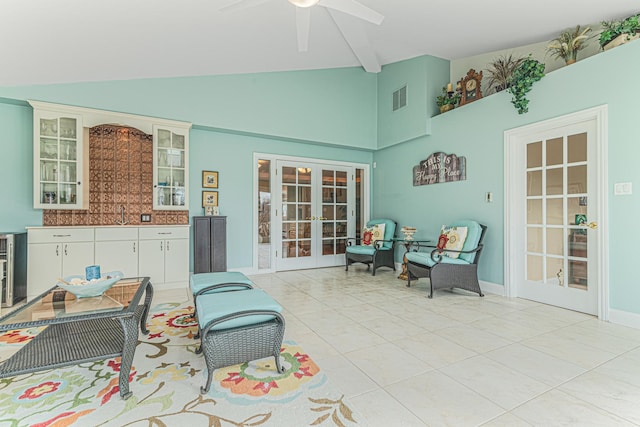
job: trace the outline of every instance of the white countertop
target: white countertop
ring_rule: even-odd
[[[166,225],[168,224],[160,225],[156,224],[134,225],[128,225],[98,225],[76,226],[72,225],[62,226],[29,226],[25,227],[27,230],[32,229],[66,229],[70,228],[81,229],[108,228],[157,228],[190,227],[190,224],[178,224]]]

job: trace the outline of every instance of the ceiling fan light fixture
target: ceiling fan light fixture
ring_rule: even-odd
[[[314,6],[320,1],[318,0],[288,0],[291,4],[296,5],[294,6],[305,8]]]

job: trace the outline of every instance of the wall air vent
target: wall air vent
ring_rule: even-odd
[[[397,90],[398,91],[393,92],[393,111],[396,111],[406,106],[407,104],[407,87],[405,84],[404,86]]]

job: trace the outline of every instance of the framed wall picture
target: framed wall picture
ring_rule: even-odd
[[[218,192],[216,191],[203,191],[202,194],[202,206],[205,208],[209,206],[218,206]]]
[[[219,186],[219,173],[216,171],[203,171],[203,179],[202,186],[205,188],[218,188]]]

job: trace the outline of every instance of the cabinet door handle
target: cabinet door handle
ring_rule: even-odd
[[[56,256],[59,256],[59,245],[56,245]]]
[[[67,252],[68,246],[66,243],[64,246],[64,253],[66,257],[68,254],[68,250]]]
[[[160,250],[163,251],[163,241],[160,241]]]
[[[60,237],[58,238],[65,237],[69,237],[72,235],[70,234],[54,234],[53,237]]]
[[[167,241],[166,244],[166,250],[168,251],[170,250],[169,241]]]
[[[133,242],[133,253],[137,252],[136,251],[136,244],[137,243]]]

